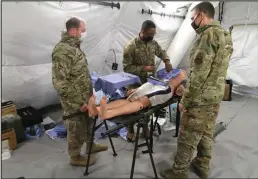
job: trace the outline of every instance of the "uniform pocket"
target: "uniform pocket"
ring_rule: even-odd
[[[135,57],[133,61],[134,64],[141,65],[143,60],[143,52],[142,54],[141,49],[136,49],[135,52]]]
[[[207,116],[206,117],[206,112],[202,110],[202,109],[198,107],[199,108],[194,108],[188,109],[188,111],[184,113],[185,126],[188,130],[198,132],[203,132],[205,128]]]

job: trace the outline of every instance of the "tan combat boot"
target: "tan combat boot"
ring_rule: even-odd
[[[97,153],[101,152],[106,151],[108,150],[108,146],[100,144],[97,144],[93,143],[92,150],[91,149],[91,154]],[[87,143],[86,152],[87,155],[89,152],[90,143]]]
[[[87,161],[88,157],[84,157],[80,155],[81,156],[71,157],[70,160],[70,164],[73,166],[81,166],[85,167],[87,165]],[[96,158],[93,156],[90,157],[89,166],[90,166],[95,164],[96,162]]]
[[[173,171],[172,169],[167,169],[160,172],[161,177],[163,177],[165,179],[174,179],[179,178],[184,179],[188,179],[188,174],[178,174],[176,175]]]
[[[207,179],[208,177],[208,172],[204,171],[206,170],[201,169],[201,167],[197,166],[197,163],[195,158],[190,164],[190,170],[196,174],[199,178],[203,179]]]

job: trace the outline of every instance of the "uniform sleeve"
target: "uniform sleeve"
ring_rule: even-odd
[[[91,77],[88,68],[88,66],[85,60],[87,60],[82,56],[76,56],[77,60],[78,62],[74,64],[73,69],[73,76],[75,76],[77,77],[73,79],[74,86],[77,92],[81,94],[82,96],[83,102],[87,104],[88,102],[88,101],[93,94],[93,89]]]
[[[133,64],[134,53],[135,47],[130,43],[128,44],[124,47],[123,58],[123,67],[125,72],[135,74],[140,74],[143,70],[144,66],[134,65]]]
[[[166,59],[170,59],[169,58],[165,50],[164,51],[158,43],[157,41],[156,44],[155,55],[161,59],[163,61],[168,60]]]
[[[190,77],[189,82],[186,89],[181,101],[181,103],[185,109],[186,109],[192,105],[194,100],[195,101],[199,101],[197,100],[200,99],[201,95],[200,89],[201,90],[211,70],[211,66],[213,61],[215,58],[215,47],[212,43],[209,37],[209,34],[203,34],[200,38],[199,46],[195,49],[197,49],[193,56],[191,60],[192,64],[190,68]]]
[[[76,90],[76,89],[73,82],[71,82],[71,77],[72,77],[71,73],[74,63],[74,58],[75,56],[71,54],[56,54],[53,58],[53,65],[52,69],[54,72],[53,83],[55,88],[63,99],[67,99],[66,101],[71,107],[75,109],[79,109],[84,103],[82,94]]]

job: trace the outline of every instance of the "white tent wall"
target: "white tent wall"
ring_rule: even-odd
[[[177,7],[186,4],[190,2],[172,2],[168,3],[166,8],[161,8],[160,4],[156,2],[120,2],[121,7],[120,11],[115,8],[93,5],[89,6],[87,3],[79,2],[42,2],[3,2],[2,23],[2,42],[3,46],[2,73],[2,96],[3,100],[11,100],[15,102],[18,108],[30,105],[36,108],[40,108],[49,105],[59,103],[59,99],[57,94],[52,85],[51,76],[51,53],[54,46],[60,39],[61,32],[65,27],[65,21],[72,16],[77,16],[85,20],[87,25],[88,35],[81,47],[86,53],[90,71],[95,71],[103,75],[108,74],[112,72],[110,65],[115,58],[111,49],[116,50],[116,59],[119,66],[118,72],[122,70],[122,57],[123,47],[128,40],[138,35],[141,25],[144,20],[150,19],[154,20],[157,26],[157,35],[156,39],[164,49],[167,49],[183,20],[179,18],[174,18],[160,17],[155,15],[141,14],[141,9],[151,9],[155,11],[166,13],[176,10]]]
[[[21,2],[17,3],[13,2],[3,2],[3,60],[2,64],[3,80],[3,100],[12,100],[20,107],[31,105],[37,108],[58,102],[58,97],[56,92],[53,88],[51,80],[51,52],[54,46],[60,39],[61,32],[64,28],[65,20],[70,16],[86,13],[89,25],[93,28],[89,32],[89,37],[88,41],[91,41],[88,46],[82,45],[82,49],[90,51],[89,53],[96,53],[96,49],[99,56],[93,60],[104,58],[105,56],[104,52],[108,50],[109,46],[109,41],[110,31],[119,12],[108,8],[90,8],[85,9],[86,4],[80,4],[81,8],[71,11],[61,10],[58,3],[39,2]],[[99,18],[100,11],[108,18]],[[91,47],[100,46],[99,48],[95,49]],[[99,24],[102,24],[100,29]],[[96,63],[102,63],[97,61]]]
[[[118,71],[122,71],[123,48],[126,42],[138,35],[141,25],[144,20],[151,19],[156,23],[157,27],[157,34],[154,38],[161,44],[162,48],[167,49],[176,33],[181,24],[184,19],[176,18],[166,18],[158,16],[153,15],[153,16],[146,14],[141,15],[141,8],[146,10],[151,9],[155,11],[169,13],[168,10],[175,11],[177,6],[181,4],[185,4],[185,2],[178,3],[174,2],[174,8],[170,8],[171,4],[164,9],[156,2],[152,2],[148,3],[144,2],[128,2],[123,4],[121,11],[117,20],[114,29],[112,29],[112,36],[110,48],[106,63],[103,66],[103,71],[109,73],[113,72],[110,65],[114,62],[115,57],[118,61],[119,67]],[[115,56],[111,50],[114,49],[116,53]]]
[[[189,50],[195,36],[195,32],[190,28],[190,13],[188,12],[186,19],[162,17],[155,15],[141,14],[141,9],[151,10],[170,14],[176,11],[176,8],[192,2],[166,2],[166,8],[162,8],[160,4],[156,2],[120,2],[121,6],[120,10],[115,8],[99,6],[81,2],[34,2],[3,2],[2,23],[3,58],[2,63],[2,96],[3,100],[11,100],[15,102],[19,108],[28,105],[38,108],[59,102],[58,96],[52,85],[51,78],[51,53],[54,46],[60,39],[61,32],[65,27],[65,21],[72,16],[78,16],[85,20],[87,25],[88,35],[81,47],[86,53],[90,71],[95,71],[103,75],[112,73],[111,65],[116,58],[118,65],[118,71],[122,71],[122,59],[123,47],[127,41],[136,36],[139,32],[141,24],[144,20],[151,19],[157,24],[157,35],[155,38],[168,53],[171,59],[173,66],[188,69],[189,67]],[[237,92],[258,95],[258,48],[257,38],[258,36],[258,16],[257,14],[258,2],[225,2],[222,25],[227,29],[233,25],[240,25],[233,28],[232,35],[234,46],[234,52],[231,59],[227,77],[234,81],[234,91]],[[162,62],[159,68],[165,67]],[[191,5],[190,10],[197,2],[196,2]],[[212,2],[215,6],[219,2]],[[114,55],[112,49],[116,50]],[[185,15],[185,12],[179,15]]]
[[[186,19],[184,20],[170,46],[169,47],[167,52],[171,59],[172,66],[175,68],[176,68],[182,59],[183,56],[186,52],[189,47],[190,43],[189,42],[193,41],[194,38],[196,33],[194,31],[191,27],[191,11],[188,11],[187,16],[186,14]],[[189,9],[191,9],[200,2],[195,2],[193,3],[192,3]]]
[[[233,26],[232,35],[234,50],[230,60],[227,76],[228,79],[232,79],[234,83],[233,90],[235,93],[246,94],[254,96],[258,96],[258,41],[257,43],[258,35],[258,14],[257,10],[258,6],[258,2],[224,2],[222,26],[229,30],[230,27]],[[182,59],[177,59],[177,61],[180,61],[179,68],[189,69],[189,48],[188,48]],[[216,19],[218,16],[218,6],[216,9]],[[191,46],[191,41],[187,45]]]

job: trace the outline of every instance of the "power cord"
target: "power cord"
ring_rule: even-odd
[[[115,57],[115,61],[116,62],[112,63],[111,69],[112,67],[112,70],[117,70],[118,66],[116,59],[116,54],[114,49],[111,49],[107,52],[112,51],[113,51],[114,57]],[[106,59],[105,62],[107,65],[110,65],[107,61]]]

